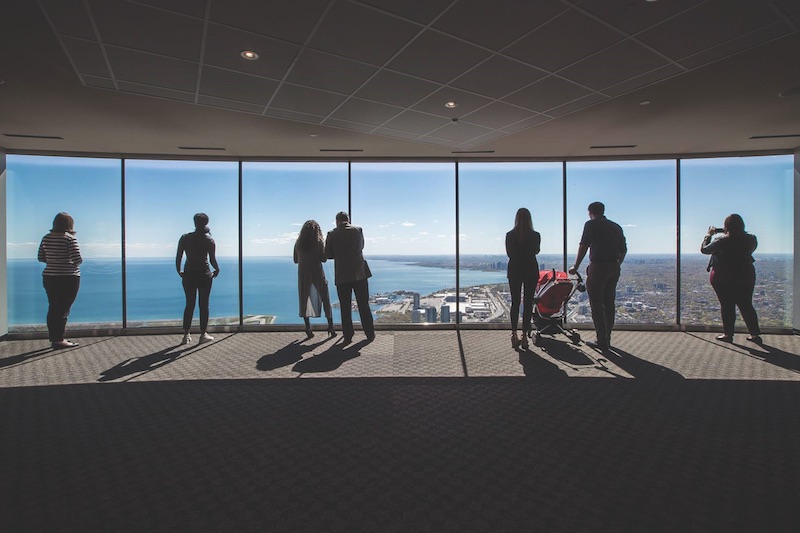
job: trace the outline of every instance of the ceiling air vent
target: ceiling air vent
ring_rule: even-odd
[[[451,151],[452,154],[491,154],[496,152],[493,150],[473,150],[471,151]]]
[[[178,148],[182,150],[199,150],[220,151],[225,151],[226,149],[222,147],[205,147],[183,146],[179,146]]]
[[[800,134],[780,134],[776,135],[760,135],[752,136],[748,139],[774,139],[787,138],[800,137]]]
[[[321,152],[362,152],[365,150],[361,149],[336,149],[322,148],[318,150]]]
[[[595,146],[590,146],[590,149],[609,149],[630,148],[634,148],[638,145],[593,145]]]
[[[63,140],[63,137],[59,136],[37,135],[26,134],[22,134],[4,133],[3,135],[7,137],[20,138],[40,139]]]

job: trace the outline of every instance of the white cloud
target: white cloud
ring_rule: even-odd
[[[284,233],[275,237],[265,238],[251,239],[249,243],[257,245],[272,244],[285,244],[294,242],[297,238],[300,232],[290,232],[288,233]]]
[[[638,225],[636,224],[623,224],[625,225],[621,225],[621,227],[626,228],[634,227],[638,227]]]
[[[424,232],[420,232],[417,234],[422,235],[429,235],[429,232],[422,231]]]
[[[411,227],[416,225],[416,224],[412,222],[404,221],[402,224],[402,226],[407,227]]]

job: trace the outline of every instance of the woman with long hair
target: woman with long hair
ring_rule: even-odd
[[[186,300],[183,318],[183,325],[184,335],[180,344],[184,345],[192,342],[190,331],[196,301],[199,294],[200,343],[210,342],[215,339],[207,333],[209,318],[209,302],[213,279],[217,277],[220,271],[215,254],[216,246],[208,228],[209,217],[204,213],[196,213],[193,218],[195,231],[181,236],[178,243],[176,259],[176,270],[181,277]],[[184,253],[187,257],[182,271],[181,263]],[[212,273],[210,265],[215,269]]]
[[[512,345],[514,349],[521,347],[527,350],[528,346],[527,336],[531,323],[534,292],[539,276],[539,268],[536,256],[540,252],[541,237],[539,233],[534,230],[530,211],[525,208],[519,208],[516,214],[514,228],[506,234],[506,250],[509,258],[507,273],[511,295],[511,311]],[[521,340],[517,335],[519,315],[519,309],[521,301],[523,305],[522,334]],[[524,287],[524,301],[522,296]]]
[[[42,238],[38,252],[38,261],[46,263],[43,273],[43,285],[46,291],[49,305],[47,316],[48,334],[52,349],[58,349],[78,346],[78,344],[64,338],[67,321],[71,307],[77,296],[80,285],[80,267],[82,259],[75,234],[73,217],[62,211],[55,216],[50,232]]]
[[[315,220],[308,220],[303,225],[294,247],[293,258],[298,267],[299,316],[303,317],[307,338],[314,337],[310,323],[309,317],[320,317],[322,307],[328,322],[328,337],[336,336],[333,324],[332,312],[327,281],[322,265],[327,259],[324,250],[324,243],[321,228]]]
[[[760,331],[757,314],[753,306],[752,300],[756,276],[752,254],[757,246],[757,237],[745,231],[745,223],[739,214],[732,214],[724,220],[723,235],[712,241],[712,237],[718,232],[717,228],[710,226],[701,246],[701,253],[711,255],[708,268],[710,272],[710,282],[719,299],[723,326],[723,334],[716,337],[719,341],[732,342],[736,317],[736,307],[738,307],[749,333],[747,340],[757,343],[761,342]]]

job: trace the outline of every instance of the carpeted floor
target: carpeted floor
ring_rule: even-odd
[[[372,344],[357,336],[348,348],[319,335],[307,342],[300,333],[220,333],[214,343],[176,347],[179,337],[154,335],[82,339],[78,348],[52,352],[43,340],[0,342],[0,531],[368,531],[372,532],[515,531],[796,531],[800,525],[800,336],[766,336],[764,346],[717,343],[712,333],[616,332],[614,352],[604,356],[561,337],[523,354],[511,350],[508,331],[380,331]]]

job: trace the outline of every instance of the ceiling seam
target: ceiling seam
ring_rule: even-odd
[[[798,30],[798,25],[792,21],[792,20],[774,0],[766,0],[783,21],[788,25],[791,30],[796,31]]]
[[[57,40],[74,71],[82,85],[86,86],[87,85],[83,76],[78,69],[62,38],[62,36],[58,31],[55,25],[43,5],[41,0],[36,0],[38,6],[51,29],[55,35]]]
[[[199,103],[200,89],[206,44],[211,7],[212,0],[205,0],[205,15],[203,21],[203,25],[197,73],[194,101],[195,104]]]
[[[97,39],[97,43],[98,43],[112,81],[116,90],[120,90],[106,50],[98,29],[97,25],[90,7],[87,0],[83,0],[82,2],[88,18]]]

